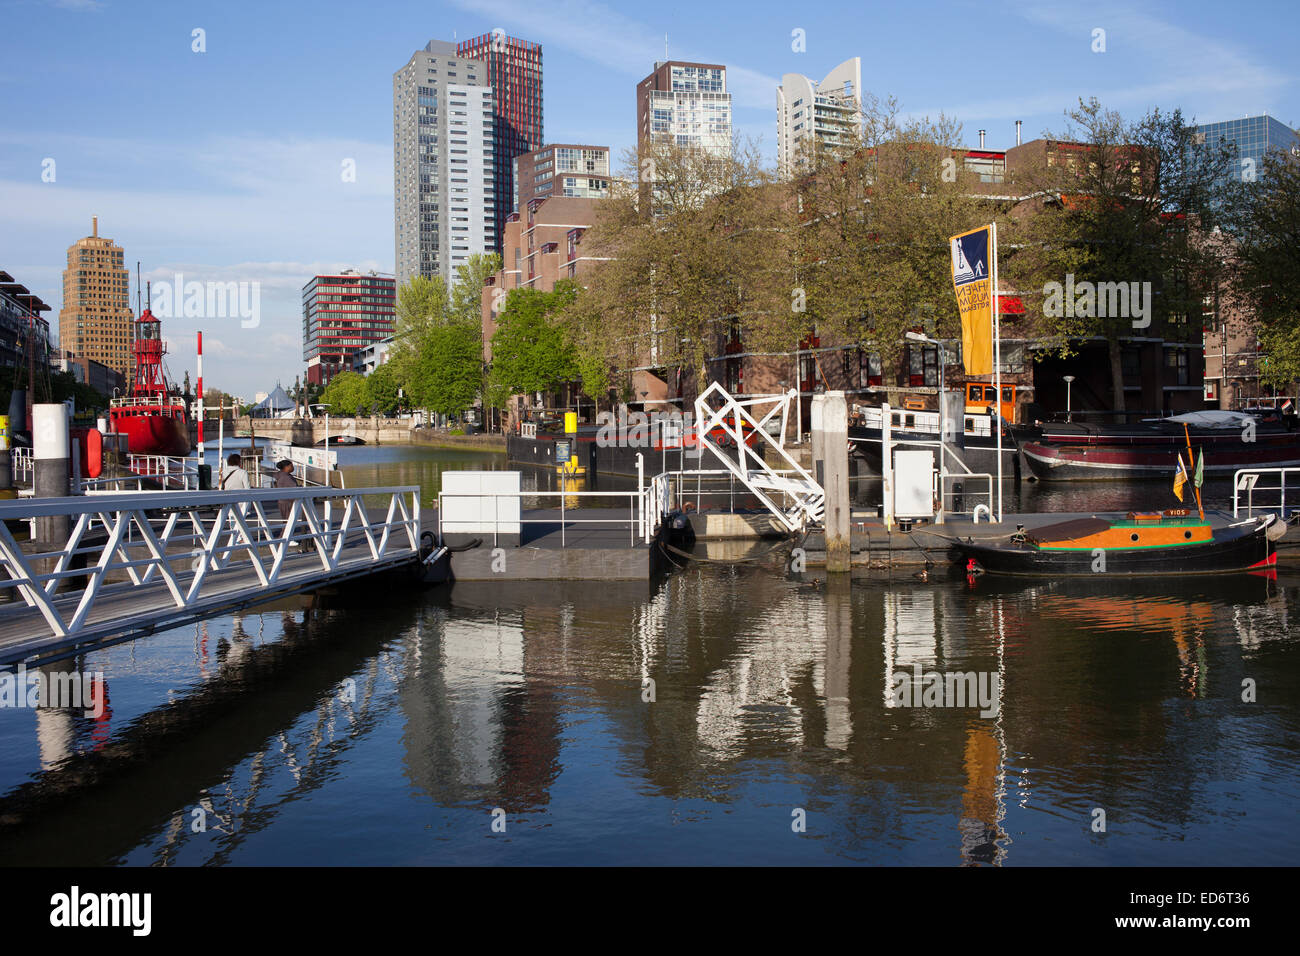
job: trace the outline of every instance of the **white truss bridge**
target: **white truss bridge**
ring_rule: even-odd
[[[715,381],[694,402],[700,448],[706,449],[778,519],[788,531],[797,532],[824,521],[825,492],[822,486],[790,456],[783,446],[794,390],[778,395],[759,396],[743,400],[733,397]],[[769,464],[763,452],[765,443],[788,468],[774,468]],[[780,415],[780,437],[774,437],[768,430]],[[725,446],[717,440],[719,429],[726,438]],[[760,417],[756,411],[765,406],[769,407]],[[757,438],[752,448],[746,441]]]

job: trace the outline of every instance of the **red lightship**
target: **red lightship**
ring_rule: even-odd
[[[188,456],[191,450],[187,409],[182,399],[172,394],[162,365],[162,357],[166,350],[161,338],[161,323],[147,306],[137,320],[134,349],[135,371],[128,397],[112,400],[109,413],[112,430],[127,435],[129,453],[141,455]]]

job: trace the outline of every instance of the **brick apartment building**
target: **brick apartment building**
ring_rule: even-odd
[[[532,198],[523,211],[507,216],[503,232],[503,269],[488,278],[482,291],[481,309],[484,361],[491,363],[491,340],[497,328],[497,319],[511,290],[525,288],[546,292],[554,290],[556,283],[565,279],[578,279],[600,260],[584,253],[581,247],[583,233],[595,222],[597,199],[553,196],[549,198]],[[512,401],[509,412],[511,426],[518,420],[521,400]]]

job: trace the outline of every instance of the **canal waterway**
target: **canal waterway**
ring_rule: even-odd
[[[787,554],[764,542],[745,563],[692,563],[651,584],[466,584],[422,590],[368,585],[208,621],[84,655],[74,667],[102,677],[99,712],[0,706],[0,864],[408,864],[723,863],[1009,865],[1290,865],[1300,842],[1294,831],[1300,795],[1300,575],[1039,583],[904,573],[842,582],[788,571]],[[418,484],[432,503],[442,470],[507,467],[503,455],[386,445],[338,450],[348,485]],[[1106,510],[1172,506],[1164,483],[1129,486],[1007,486],[1006,510]],[[970,698],[955,700],[949,675],[969,675]],[[1207,486],[1207,506],[1221,506],[1232,490]],[[554,476],[538,473],[526,487],[550,488]],[[861,482],[859,500],[874,504],[872,483]]]

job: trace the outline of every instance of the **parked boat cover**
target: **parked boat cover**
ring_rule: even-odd
[[[1185,413],[1167,418],[1162,420],[1195,427],[1215,429],[1228,429],[1241,430],[1246,422],[1256,420],[1254,416],[1239,412],[1224,410],[1203,410]]]
[[[1039,546],[1062,544],[1106,531],[1111,528],[1111,522],[1100,518],[1091,517],[1067,520],[1042,527],[1026,534],[1027,540]]]

